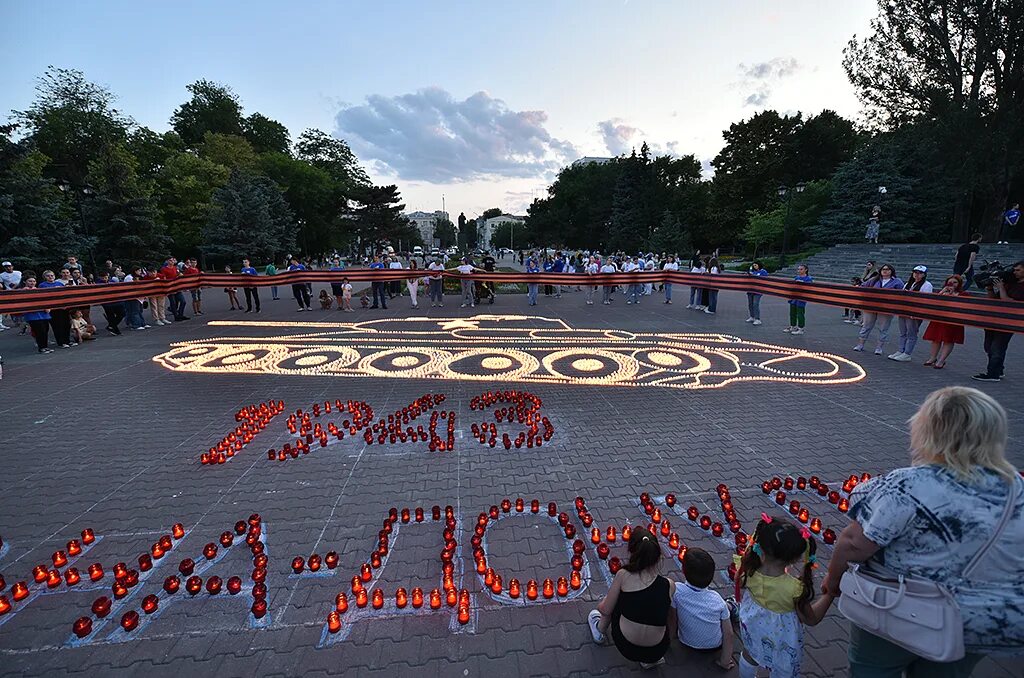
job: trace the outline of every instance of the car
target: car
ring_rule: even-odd
[[[416,256],[422,256],[423,252],[423,247],[421,246],[415,246],[413,249],[413,254]]]

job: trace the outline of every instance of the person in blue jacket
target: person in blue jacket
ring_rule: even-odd
[[[789,299],[790,311],[790,324],[782,331],[793,334],[799,335],[804,333],[805,323],[806,301],[797,299]],[[814,281],[809,275],[809,268],[804,264],[800,264],[797,268],[797,276],[794,277],[794,281],[804,283],[810,283]]]
[[[29,326],[35,339],[40,354],[45,354],[52,353],[54,350],[48,347],[48,339],[51,316],[47,309],[25,312],[22,317]],[[32,289],[37,287],[37,281],[35,275],[27,272],[23,280],[24,289]]]
[[[748,317],[745,322],[751,323],[756,326],[762,325],[760,310],[760,302],[763,295],[758,293],[747,292],[748,306]],[[761,266],[759,262],[753,262],[747,271],[749,275],[758,277],[767,276],[768,272]]]
[[[863,311],[863,324],[859,332],[859,341],[853,350],[860,352],[864,350],[865,344],[877,323],[878,329],[878,340],[874,351],[875,355],[882,355],[885,344],[888,338],[894,315]],[[896,272],[893,266],[885,263],[879,270],[878,276],[873,276],[864,281],[861,286],[884,289],[903,289],[905,283],[896,276]]]
[[[292,284],[293,295],[299,306],[298,311],[311,311],[311,295],[309,289],[305,283]],[[291,263],[288,267],[288,271],[302,271],[307,270],[305,266],[299,262],[298,258],[292,257]]]
[[[246,309],[245,313],[249,313],[253,312],[253,305],[255,305],[255,312],[259,314],[261,309],[258,289],[254,286],[245,286],[243,289],[246,301]],[[249,258],[242,259],[242,266],[240,273],[244,275],[257,276],[258,272],[251,264]]]

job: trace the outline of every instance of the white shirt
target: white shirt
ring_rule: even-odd
[[[623,265],[622,272],[632,272],[637,270],[637,264],[632,262],[628,262]]]
[[[700,589],[684,581],[674,583],[672,606],[676,611],[678,622],[678,638],[683,645],[696,649],[713,649],[721,646],[723,641],[721,624],[730,618],[729,609],[719,593],[710,589]]]
[[[342,286],[343,296],[351,296],[353,287],[350,283],[344,283]]]
[[[932,293],[934,290],[932,283],[928,281],[925,281],[920,288],[919,292],[924,293]]]
[[[600,273],[616,273],[617,271],[615,265],[610,263],[605,263],[600,269]]]
[[[705,267],[703,266],[696,266],[691,268],[691,273],[705,273],[706,271]]]
[[[469,264],[463,264],[459,266],[458,265],[457,269],[460,273],[467,274],[471,274],[473,271],[473,266]]]
[[[403,267],[400,261],[392,261],[389,265],[389,269],[402,269]]]
[[[2,281],[4,287],[8,289],[16,289],[20,283],[22,278],[22,271],[14,270],[10,272],[4,271],[0,273],[0,281]]]
[[[434,261],[430,264],[428,268],[432,271],[444,271],[444,265],[439,262]]]
[[[594,274],[598,273],[599,269],[596,262],[590,262],[586,267],[586,273],[590,274]]]
[[[678,271],[679,267],[678,263],[674,262],[670,262],[663,265],[663,270],[674,271]]]

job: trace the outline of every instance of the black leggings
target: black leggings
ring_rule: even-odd
[[[610,624],[612,638],[615,645],[625,659],[650,664],[657,662],[664,657],[669,647],[670,640],[667,628],[664,637],[656,646],[638,646],[627,640],[622,634],[619,625],[619,615],[614,615]]]
[[[49,321],[44,319],[40,320],[29,320],[28,323],[32,330],[32,334],[35,339],[37,346],[40,350],[48,348]]]
[[[70,311],[67,309],[56,309],[51,311],[51,318],[50,323],[53,329],[55,340],[58,345],[69,345],[71,342],[71,334]]]
[[[260,310],[260,301],[257,288],[255,287],[245,287],[243,290],[245,295],[247,311],[253,311],[253,301],[255,301],[255,309],[258,313]]]

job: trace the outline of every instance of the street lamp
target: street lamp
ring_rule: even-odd
[[[780,268],[784,268],[787,264],[786,258],[788,245],[788,232],[791,209],[791,202],[792,194],[788,186],[780,185],[777,190],[778,198],[786,200],[786,213],[784,219],[784,225],[782,249],[780,257]],[[803,192],[805,188],[805,184],[799,181],[793,189],[798,194]]]

